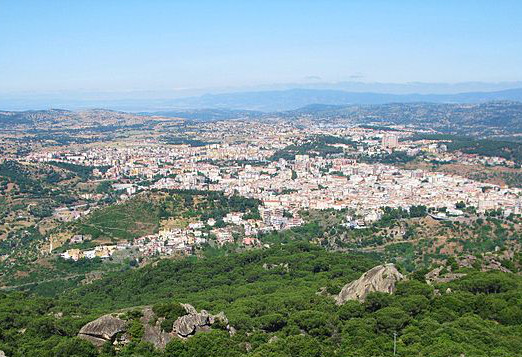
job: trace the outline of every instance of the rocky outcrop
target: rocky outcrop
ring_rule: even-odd
[[[227,318],[223,311],[213,316],[204,310],[198,312],[191,304],[181,304],[187,313],[179,318],[173,323],[172,332],[165,331],[161,328],[161,324],[165,319],[156,317],[151,307],[144,307],[141,311],[141,316],[140,321],[144,328],[143,341],[152,343],[157,348],[161,349],[165,348],[166,344],[175,338],[186,339],[201,331],[209,331],[213,325],[217,323],[228,330],[232,336],[235,332],[234,328],[230,326]],[[111,315],[105,315],[83,326],[77,336],[91,342],[96,346],[100,347],[108,341],[110,341],[115,344],[124,344],[129,341],[128,336],[125,334],[128,323],[123,319],[119,317]],[[115,340],[121,332],[121,339]],[[120,316],[124,317],[125,313],[120,313]]]
[[[336,304],[341,305],[350,300],[364,301],[367,295],[371,292],[377,292],[392,293],[395,289],[396,283],[404,278],[402,274],[397,270],[394,264],[386,264],[377,266],[364,273],[360,278],[344,286],[340,293],[336,298]]]
[[[161,327],[161,320],[156,321],[156,317],[154,313],[150,307],[146,307],[142,311],[143,315],[140,321],[144,327],[144,333],[142,339],[143,341],[151,343],[157,348],[164,349],[167,343],[171,341],[174,337],[173,334],[162,330]],[[151,322],[155,321],[155,324]]]
[[[178,318],[174,323],[173,328],[173,332],[177,334],[181,338],[186,338],[200,331],[208,331],[213,323],[219,322],[230,331],[230,327],[227,318],[223,312],[216,315],[210,315],[207,311],[203,310],[198,313],[193,306],[186,304],[182,304],[188,314]]]
[[[117,334],[125,331],[126,322],[120,318],[109,315],[105,315],[83,326],[79,332],[78,337],[85,339],[91,342],[97,346],[102,346],[105,342],[109,341],[113,341]]]
[[[483,272],[490,271],[499,271],[507,273],[511,273],[511,271],[505,267],[497,260],[498,258],[492,255],[484,255],[481,261],[477,259],[477,257],[470,255],[465,256],[457,258],[457,263],[460,268],[472,268],[478,265]]]
[[[436,268],[429,272],[425,275],[426,283],[430,285],[440,283],[447,283],[461,278],[467,275],[464,273],[459,273],[445,272],[447,273],[441,275],[445,267],[441,266],[437,268]]]
[[[196,333],[201,330],[207,330],[210,325],[208,313],[202,309],[201,313],[193,314],[186,315],[178,318],[174,323],[173,330],[177,333],[179,337],[185,338]]]

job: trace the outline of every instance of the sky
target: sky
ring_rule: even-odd
[[[348,81],[396,83],[419,82],[498,82],[522,80],[522,0],[468,0],[451,1],[437,0],[362,0],[358,1],[310,0],[247,1],[149,0],[0,0],[0,93],[72,91],[146,91],[253,86],[277,83],[339,82]]]

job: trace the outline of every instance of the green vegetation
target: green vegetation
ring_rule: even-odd
[[[150,234],[157,233],[162,219],[171,218],[182,218],[187,219],[198,218],[205,221],[211,218],[218,220],[230,212],[245,212],[245,219],[251,218],[255,219],[259,218],[258,207],[260,203],[258,200],[246,198],[236,195],[228,197],[220,192],[189,190],[165,190],[140,194],[122,203],[107,206],[94,211],[89,216],[77,223],[74,230],[81,234],[90,235],[95,239],[129,240]]]
[[[468,356],[521,356],[522,341],[519,337],[522,330],[522,278],[514,274],[495,272],[485,273],[469,270],[467,276],[459,280],[435,286],[443,294],[434,294],[434,288],[423,281],[421,272],[412,275],[411,280],[399,283],[395,294],[372,293],[363,304],[353,301],[337,307],[332,297],[317,292],[324,287],[332,294],[379,262],[368,256],[328,252],[318,247],[300,243],[220,257],[202,259],[164,260],[137,270],[111,274],[102,280],[70,290],[52,299],[15,292],[0,294],[0,348],[10,356],[152,356],[162,357],[173,356],[264,356],[298,357],[321,356],[387,356],[393,354],[393,334],[397,332],[397,356],[424,356],[453,357],[464,353]],[[199,333],[186,341],[175,340],[169,343],[165,351],[155,351],[151,345],[138,341],[145,329],[132,309],[127,313],[129,333],[133,341],[118,352],[109,346],[99,351],[75,337],[81,326],[102,314],[140,305],[151,305],[157,315],[174,318],[183,313],[177,301],[189,302],[199,309],[205,309],[213,313],[224,311],[237,332],[233,337],[220,329]]]
[[[129,201],[101,208],[93,211],[88,218],[78,223],[77,230],[80,234],[91,235],[93,239],[104,238],[108,238],[116,240],[130,240],[145,235],[154,233],[158,230],[160,219],[160,206],[154,202],[139,198],[134,198]]]
[[[20,193],[28,193],[36,195],[45,194],[45,191],[41,183],[37,180],[33,178],[31,172],[27,168],[20,164],[15,161],[6,161],[0,164],[0,176],[6,183],[9,182],[16,184]]]
[[[294,160],[296,155],[308,155],[312,157],[319,156],[326,157],[326,156],[342,154],[344,150],[332,145],[337,144],[342,144],[354,147],[356,146],[355,142],[345,138],[328,135],[317,135],[298,145],[290,145],[274,153],[270,159],[271,160],[276,161],[280,159],[290,160]]]
[[[49,164],[53,166],[61,168],[66,170],[72,172],[78,176],[83,180],[89,179],[92,175],[95,168],[102,172],[105,172],[111,167],[107,166],[99,167],[79,165],[70,163],[53,161],[50,161]]]
[[[163,331],[170,332],[172,331],[173,325],[177,318],[186,314],[185,310],[179,302],[170,302],[162,303],[158,303],[153,305],[152,309],[156,316],[161,318],[165,318],[161,323],[161,327]]]
[[[431,135],[416,135],[410,138],[413,140],[445,140],[449,141],[447,144],[448,151],[460,151],[469,154],[475,154],[488,157],[501,157],[508,160],[512,160],[519,165],[522,164],[522,143],[510,141],[501,141],[486,139],[478,139],[470,137],[460,136],[445,134],[433,134]]]
[[[395,151],[388,154],[388,153],[370,156],[366,155],[360,155],[359,158],[360,161],[372,164],[374,163],[393,164],[404,164],[414,160],[418,157],[414,155],[409,156],[406,152],[400,151]]]

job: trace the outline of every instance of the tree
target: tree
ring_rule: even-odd
[[[374,313],[376,321],[376,326],[378,331],[390,333],[394,332],[399,331],[407,324],[410,319],[410,315],[400,308],[388,306],[381,309]]]
[[[264,330],[268,332],[275,332],[283,328],[286,324],[286,320],[282,314],[277,313],[273,313],[273,314],[264,315],[258,319],[259,327]]]
[[[60,357],[94,357],[99,355],[96,349],[91,343],[81,339],[77,338],[72,338],[70,339],[66,339],[61,342],[53,348],[53,356]]]
[[[365,309],[369,312],[374,312],[385,307],[390,305],[393,301],[393,297],[389,294],[381,292],[372,292],[367,295],[364,303]]]

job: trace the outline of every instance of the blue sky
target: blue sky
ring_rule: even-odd
[[[522,81],[522,0],[477,1],[407,0],[316,1],[308,0],[251,1],[81,0],[0,0],[0,93],[12,93],[22,91],[121,91],[254,86],[262,84],[324,81],[409,82]]]

